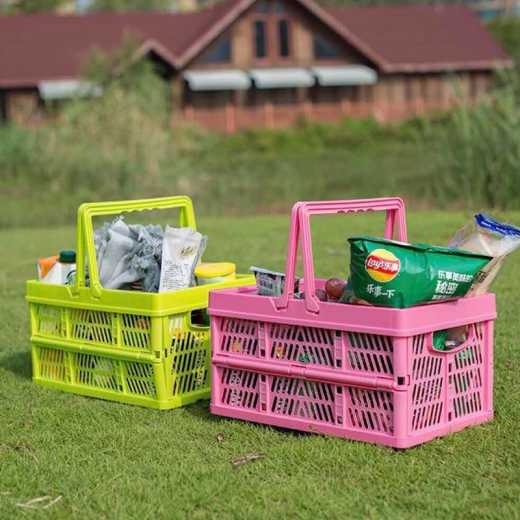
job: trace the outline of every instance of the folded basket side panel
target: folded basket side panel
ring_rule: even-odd
[[[58,346],[32,344],[33,371],[33,379],[41,385],[56,389],[93,397],[157,408],[167,407],[168,403],[164,398],[165,390],[162,372],[162,363],[156,363],[144,360],[140,361],[101,354],[96,351],[89,350],[76,351]]]
[[[392,391],[364,388],[307,379],[300,377],[290,377],[266,374],[252,370],[213,365],[212,412],[221,415],[288,428],[393,445],[394,419],[394,395]]]
[[[493,340],[493,320],[471,322],[469,316],[460,317],[466,322],[467,339],[461,347],[452,351],[438,351],[433,348],[434,326],[427,332],[413,336],[385,335],[356,331],[353,324],[350,330],[327,329],[317,319],[314,325],[269,321],[269,316],[257,321],[246,311],[242,320],[235,308],[229,317],[221,307],[217,315],[212,314],[212,411],[217,414],[284,427],[328,434],[404,448],[422,443],[468,426],[484,422],[492,418]]]
[[[139,316],[86,309],[80,309],[30,303],[33,353],[33,366],[34,380],[38,383],[76,393],[158,408],[175,408],[209,396],[210,388],[209,369],[210,360],[209,327],[191,325],[191,312],[162,317]],[[153,344],[153,349],[143,348],[145,344]],[[125,342],[133,344],[133,348],[126,348]],[[125,323],[132,326],[119,327]]]

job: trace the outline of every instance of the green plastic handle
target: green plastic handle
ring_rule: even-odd
[[[86,258],[90,269],[90,288],[94,297],[99,298],[103,288],[100,284],[94,242],[93,217],[112,215],[118,215],[122,213],[160,209],[180,209],[179,226],[184,227],[190,227],[196,230],[196,223],[192,200],[186,196],[175,196],[161,198],[111,202],[89,203],[82,204],[78,209],[77,226],[77,268],[75,290],[85,286]]]

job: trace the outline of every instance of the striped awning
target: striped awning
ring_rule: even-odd
[[[250,88],[251,84],[251,80],[245,72],[238,70],[201,70],[193,71],[184,72],[183,77],[188,83],[191,90],[198,91],[234,90],[246,90]]]
[[[67,99],[75,97],[96,97],[102,95],[102,89],[99,85],[89,82],[74,80],[50,80],[39,82],[38,87],[39,92],[42,99],[50,101],[54,100]]]
[[[271,68],[267,69],[252,69],[249,72],[257,88],[262,89],[283,88],[309,87],[315,85],[315,79],[313,75],[308,69],[298,68]]]
[[[316,77],[319,85],[324,86],[337,86],[360,85],[371,85],[377,83],[377,72],[370,68],[362,65],[348,65],[346,66],[314,67],[312,71]]]

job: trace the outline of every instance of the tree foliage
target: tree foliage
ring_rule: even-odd
[[[49,11],[53,11],[67,3],[67,0],[22,0],[8,5],[5,9],[8,14],[29,13],[45,12]]]
[[[431,4],[433,0],[320,0],[321,4],[330,5],[334,4],[340,6],[363,5],[389,5],[418,4]],[[453,3],[453,0],[437,0],[436,3]]]
[[[504,16],[502,17],[497,17],[488,24],[488,28],[496,39],[516,62],[519,67],[520,65],[520,17],[508,16],[509,17]]]
[[[518,209],[520,197],[520,113],[518,101],[519,81],[515,74],[510,74],[508,81],[503,81],[500,87],[476,106],[463,104],[460,109],[453,113],[436,140],[439,173],[435,186],[442,202],[449,206],[453,201],[463,199],[468,207],[473,209],[480,207],[507,209]]]
[[[175,2],[171,0],[93,0],[91,4],[87,9],[89,11],[113,11],[118,12],[125,11],[166,10],[171,9]]]

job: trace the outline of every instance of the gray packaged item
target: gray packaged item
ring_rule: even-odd
[[[161,226],[127,225],[121,217],[110,223],[105,223],[102,228],[95,229],[94,237],[100,282],[103,287],[109,289],[121,289],[134,282],[141,280],[144,291],[149,292],[157,292],[159,286],[163,233]]]

